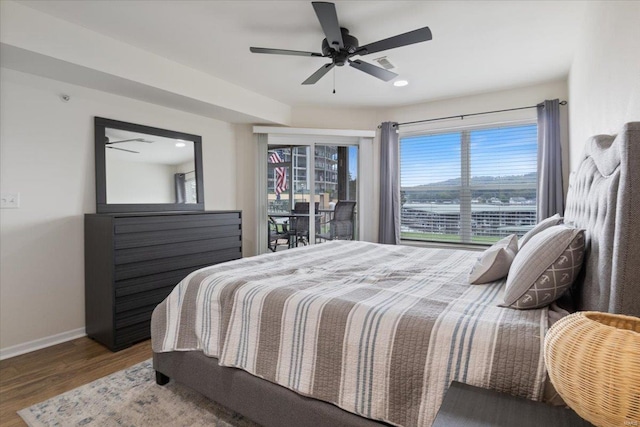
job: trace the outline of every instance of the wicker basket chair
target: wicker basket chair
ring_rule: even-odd
[[[640,425],[640,318],[599,312],[577,312],[562,319],[552,326],[546,335],[544,356],[551,382],[564,400],[577,414],[597,426],[623,426]]]

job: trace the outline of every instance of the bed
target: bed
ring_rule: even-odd
[[[180,282],[169,297],[155,309],[152,320],[153,359],[159,384],[171,378],[264,426],[430,426],[450,381],[454,380],[541,401],[547,384],[542,349],[549,318],[548,308],[521,310],[499,307],[504,291],[504,280],[485,285],[468,285],[467,276],[479,253],[461,250],[429,249],[338,241],[228,262],[196,271]],[[632,235],[640,223],[640,123],[628,123],[617,136],[595,136],[587,142],[581,162],[571,179],[564,222],[585,230],[586,252],[583,268],[570,293],[578,309],[605,311],[640,316],[640,285],[634,281],[640,271],[640,241]]]

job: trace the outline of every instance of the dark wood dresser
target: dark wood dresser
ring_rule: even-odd
[[[150,337],[150,320],[152,311],[171,291],[180,280],[198,268],[242,257],[241,211],[126,213],[118,214],[85,214],[85,304],[86,332],[89,337],[103,344],[113,351],[117,351]]]

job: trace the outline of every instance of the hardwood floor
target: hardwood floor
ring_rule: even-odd
[[[84,337],[23,355],[0,361],[0,425],[4,427],[22,426],[26,425],[16,413],[19,410],[133,365],[150,358],[152,354],[150,339],[114,354],[105,347],[86,337]]]

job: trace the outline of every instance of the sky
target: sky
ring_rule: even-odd
[[[349,146],[349,157],[348,155],[349,163],[349,172],[351,176],[352,179],[356,179],[358,175],[358,147],[356,146]]]
[[[537,150],[537,124],[532,124],[489,129],[470,130],[471,176],[497,176],[522,175],[527,173],[536,172]],[[439,182],[460,177],[461,161],[461,132],[400,138],[401,160],[401,187],[408,187]]]

